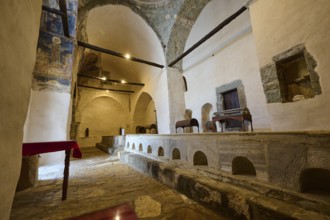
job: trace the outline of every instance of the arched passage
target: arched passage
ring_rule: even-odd
[[[256,170],[252,162],[248,159],[244,157],[238,156],[239,157],[235,157],[232,162],[232,174],[236,174],[251,175],[256,176]]]
[[[199,151],[195,152],[193,159],[193,164],[195,165],[206,166],[208,165],[208,161],[206,156],[202,151]]]
[[[300,183],[300,188],[301,192],[307,192],[311,193],[322,194],[327,193],[325,194],[330,195],[330,170],[321,168],[309,168],[311,169],[307,169],[302,172],[299,179]]]
[[[152,98],[148,93],[144,92],[139,96],[139,97],[135,107],[134,115],[133,119],[134,123],[133,122],[133,127],[146,127],[152,124],[156,124],[156,114],[155,103]],[[138,132],[141,133],[146,133],[144,132]]]

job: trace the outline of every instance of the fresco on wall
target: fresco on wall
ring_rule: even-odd
[[[32,89],[38,91],[51,91],[68,93],[71,91],[72,73],[72,69],[74,46],[74,41],[76,25],[77,1],[75,0],[68,1],[68,14],[70,38],[65,37],[63,33],[63,28],[61,16],[56,15],[45,11],[42,14],[37,51],[37,55],[33,75]],[[58,2],[53,0],[44,0],[42,4],[48,7],[59,9]]]
[[[47,90],[65,92],[69,92],[70,88],[72,75],[71,76],[72,66],[72,61],[73,45],[72,41],[67,39],[64,37],[55,36],[49,33],[45,32],[40,32],[38,45],[36,62],[34,70],[33,85],[33,89],[38,91],[43,90]]]

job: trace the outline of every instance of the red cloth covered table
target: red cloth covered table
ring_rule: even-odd
[[[76,141],[57,141],[53,142],[45,142],[27,143],[23,143],[22,155],[25,156],[31,156],[37,154],[48,153],[60,151],[65,150],[65,154],[66,154],[65,158],[64,177],[62,189],[62,200],[66,200],[67,194],[68,181],[69,175],[69,171],[70,159],[71,149],[73,149],[73,157],[78,158],[82,158],[82,154]]]
[[[101,210],[90,213],[85,214],[78,217],[71,218],[68,220],[138,220],[138,218],[132,206],[127,203],[125,203],[116,206]]]

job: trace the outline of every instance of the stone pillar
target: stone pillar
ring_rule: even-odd
[[[166,70],[167,74],[168,89],[169,107],[169,119],[170,133],[176,133],[175,129],[175,125],[176,121],[180,120],[184,120],[185,118],[184,116],[186,107],[185,106],[185,96],[184,98],[185,87],[183,77],[183,75],[178,69],[174,68],[169,68],[169,66]]]

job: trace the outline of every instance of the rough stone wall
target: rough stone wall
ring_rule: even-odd
[[[201,151],[206,155],[208,163],[208,167],[231,173],[233,160],[238,157],[243,157],[249,160],[255,168],[256,172],[256,178],[263,181],[270,182],[285,188],[293,190],[300,191],[300,184],[299,179],[302,172],[307,169],[312,168],[318,168],[330,170],[330,153],[329,149],[330,143],[330,133],[253,133],[209,134],[159,135],[161,136],[149,135],[127,135],[126,138],[125,150],[137,154],[157,160],[171,160],[174,148],[180,150],[181,161],[191,166],[194,164],[194,156],[197,151]],[[161,146],[164,150],[164,157],[158,157],[158,150]],[[139,152],[137,147],[132,148],[133,144],[138,147],[141,143],[143,150]],[[147,148],[149,145],[152,149],[152,153],[148,153]]]
[[[330,2],[326,0],[321,0],[317,2],[310,0],[303,1],[293,0],[270,0],[266,1],[257,1],[250,6],[250,10],[251,20],[260,68],[273,62],[273,57],[286,51],[297,45],[304,44],[307,50],[313,57],[317,64],[315,70],[319,77],[320,86],[323,94],[317,95],[313,98],[302,100],[298,102],[280,103],[271,103],[267,104],[267,110],[270,117],[272,130],[330,130],[330,117],[327,110],[330,108],[329,86],[330,78],[329,71],[330,65],[328,61],[330,58],[330,38],[329,40],[330,31],[329,27],[330,21],[330,17],[328,12],[330,9]],[[266,96],[277,101],[278,94],[272,94]],[[263,73],[272,72],[272,67],[268,65]]]
[[[1,27],[0,33],[1,65],[0,72],[1,76],[0,85],[0,101],[1,105],[0,112],[0,137],[1,141],[0,148],[0,165],[2,169],[0,173],[0,179],[3,181],[0,188],[1,205],[0,206],[0,219],[4,220],[9,219],[12,204],[17,182],[19,177],[22,155],[23,128],[27,113],[30,95],[32,74],[36,56],[36,48],[38,40],[39,28],[41,9],[41,0],[33,1],[20,1],[15,0],[11,1],[1,1],[0,13]]]

